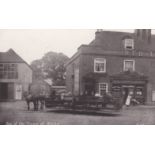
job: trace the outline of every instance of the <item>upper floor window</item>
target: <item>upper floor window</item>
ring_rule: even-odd
[[[134,48],[134,40],[132,39],[125,39],[124,45],[126,50],[133,50]]]
[[[0,79],[17,79],[18,77],[17,64],[7,63],[0,63]]]
[[[124,71],[135,71],[135,61],[133,60],[124,60]]]
[[[98,58],[94,59],[94,72],[101,73],[107,72],[106,71],[106,59],[102,58]]]

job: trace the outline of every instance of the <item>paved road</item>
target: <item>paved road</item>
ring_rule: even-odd
[[[130,107],[128,108],[124,107],[120,112],[108,113],[88,113],[84,112],[78,113],[74,113],[69,111],[65,111],[57,110],[58,111],[49,110],[45,109],[44,111],[40,111],[36,112],[32,110],[31,111],[27,111],[26,103],[24,102],[10,102],[8,103],[0,103],[0,124],[48,124],[52,125],[59,124],[61,125],[66,124],[77,125],[75,124],[84,125],[115,125],[122,125],[122,124],[126,125],[130,125],[134,124],[138,125],[149,124],[155,124],[155,106],[140,106]]]

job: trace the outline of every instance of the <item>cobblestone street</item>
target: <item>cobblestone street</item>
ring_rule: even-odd
[[[55,110],[55,111],[48,109],[43,110],[45,111],[27,111],[27,107],[25,102],[23,101],[21,102],[16,102],[0,103],[0,124],[35,124],[64,125],[62,124],[71,125],[107,125],[133,125],[140,125],[147,124],[145,125],[151,124],[149,125],[155,124],[155,106],[137,106],[126,108],[125,106],[120,112],[98,113],[92,113],[84,112],[80,113],[63,110]]]

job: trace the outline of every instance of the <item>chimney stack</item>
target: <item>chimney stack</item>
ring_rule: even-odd
[[[136,29],[135,32],[135,34],[138,40],[139,39],[149,43],[151,40],[151,29]]]

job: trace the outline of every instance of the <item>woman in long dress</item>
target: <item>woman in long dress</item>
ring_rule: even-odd
[[[128,97],[127,97],[125,105],[128,106],[130,106],[132,95],[129,93]]]

